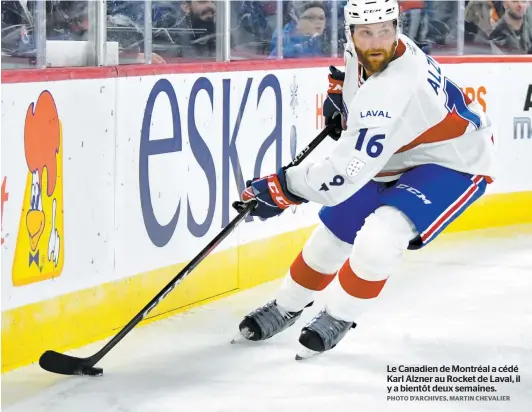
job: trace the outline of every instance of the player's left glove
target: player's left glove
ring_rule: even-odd
[[[257,202],[257,206],[249,214],[264,219],[266,219],[277,216],[290,206],[308,202],[308,201],[293,194],[288,191],[286,183],[285,168],[280,168],[277,174],[272,174],[268,176],[254,179],[253,181],[247,181],[246,188],[241,195],[242,201],[232,203],[233,207],[239,212],[244,208],[246,204],[254,198]]]
[[[329,66],[330,74],[328,75],[329,81],[329,88],[327,94],[327,98],[323,105],[323,115],[325,118],[325,125],[334,124],[335,126],[329,134],[334,140],[338,140],[340,137],[342,132],[345,128],[345,115],[343,107],[343,85],[345,78],[345,73],[333,66]]]

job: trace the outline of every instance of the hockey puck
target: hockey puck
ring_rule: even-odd
[[[103,370],[102,368],[82,366],[79,370],[78,374],[80,375],[95,376],[102,376],[103,374]]]

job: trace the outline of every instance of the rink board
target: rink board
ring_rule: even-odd
[[[18,78],[16,73],[3,77],[2,95],[2,372],[35,361],[45,349],[66,350],[114,334],[135,314],[236,215],[230,206],[247,178],[272,172],[287,162],[324,127],[320,110],[327,84],[327,62],[301,61],[297,62],[225,65],[139,67],[32,72]],[[447,231],[461,231],[531,222],[532,188],[531,178],[532,142],[521,119],[531,117],[526,101],[530,85],[527,77],[532,61],[497,63],[471,63],[446,65],[465,92],[483,105],[493,120],[501,162],[500,175],[485,195]],[[317,221],[318,205],[305,205],[267,222],[246,221],[151,313],[151,321],[284,275]],[[313,156],[321,155],[334,143],[327,141]],[[504,72],[508,81],[503,85],[497,79]],[[46,141],[44,150],[38,143],[41,138]]]

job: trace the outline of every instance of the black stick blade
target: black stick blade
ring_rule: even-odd
[[[90,358],[79,358],[49,350],[42,354],[39,360],[39,364],[43,369],[53,373],[68,375],[79,375],[100,376],[104,373],[102,368],[97,368],[91,365]]]

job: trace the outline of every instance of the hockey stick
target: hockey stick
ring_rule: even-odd
[[[257,201],[250,201],[226,227],[196,256],[126,325],[100,350],[91,356],[86,358],[80,358],[67,355],[51,350],[44,352],[39,359],[39,365],[44,369],[53,373],[68,375],[84,375],[99,376],[103,374],[103,368],[93,367],[98,362],[141,321],[204,259],[219,245],[256,206]],[[301,151],[287,167],[295,166],[301,163],[327,136],[334,126],[329,125],[307,146]]]

